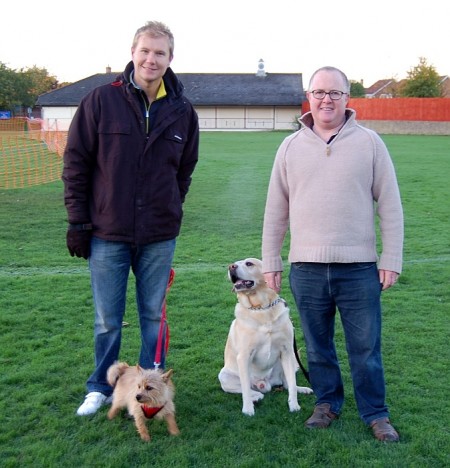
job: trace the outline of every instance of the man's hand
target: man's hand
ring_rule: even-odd
[[[83,259],[88,259],[90,255],[90,247],[92,234],[92,230],[78,230],[69,228],[66,235],[67,246],[71,256],[75,256],[85,258]]]
[[[383,285],[381,290],[386,290],[392,286],[396,283],[399,276],[399,274],[393,271],[385,270],[381,270],[380,268],[379,273],[380,283]]]
[[[268,273],[264,273],[264,275],[265,281],[268,286],[269,287],[279,293],[281,289],[281,286],[282,272],[266,272]]]

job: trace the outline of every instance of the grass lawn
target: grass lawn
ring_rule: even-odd
[[[85,394],[85,381],[93,367],[93,309],[86,261],[70,257],[65,246],[66,219],[61,181],[24,189],[0,190],[0,358],[2,373],[0,380],[0,465],[7,467],[31,466],[42,467],[130,467],[134,466],[189,467],[448,467],[450,441],[448,391],[450,283],[450,221],[449,210],[450,136],[384,136],[397,170],[405,212],[405,265],[398,284],[383,295],[383,346],[388,398],[392,419],[402,438],[399,444],[383,444],[374,440],[369,429],[360,421],[355,407],[341,326],[337,326],[337,342],[346,388],[346,401],[341,418],[328,430],[310,432],[302,426],[314,407],[314,396],[300,396],[301,413],[288,413],[287,392],[272,392],[257,404],[254,418],[241,414],[241,395],[224,394],[216,377],[223,364],[224,347],[236,300],[226,276],[227,265],[237,259],[260,255],[261,229],[267,185],[276,149],[287,133],[279,132],[257,133],[205,132],[201,134],[201,157],[185,207],[185,218],[174,261],[176,277],[168,297],[167,313],[172,336],[166,366],[174,369],[179,437],[170,437],[163,422],[152,421],[149,426],[153,439],[149,445],[141,441],[132,422],[122,417],[108,422],[105,407],[92,417],[77,417],[75,413]],[[121,359],[135,365],[140,346],[133,280],[131,276],[125,320],[131,325],[123,329]],[[285,278],[282,295],[290,305],[299,347],[304,347],[297,313]],[[300,372],[297,384],[307,385]]]

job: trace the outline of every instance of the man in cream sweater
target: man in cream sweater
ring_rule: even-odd
[[[395,171],[385,144],[376,133],[359,125],[355,119],[355,112],[348,108],[350,85],[345,73],[333,67],[322,67],[311,76],[307,96],[312,110],[300,119],[301,129],[285,139],[278,149],[269,184],[264,220],[262,249],[263,267],[266,281],[275,291],[280,291],[283,266],[281,250],[288,228],[291,240],[288,259],[291,264],[289,280],[299,313],[305,339],[311,383],[317,398],[314,412],[304,425],[309,428],[326,428],[339,416],[344,402],[344,388],[334,342],[335,314],[339,311],[344,330],[356,402],[361,419],[371,428],[376,439],[384,441],[399,441],[399,435],[389,421],[389,413],[385,400],[385,385],[381,351],[381,292],[395,284],[402,268],[403,228],[403,213]],[[378,215],[381,235],[382,251],[377,254],[375,220]]]

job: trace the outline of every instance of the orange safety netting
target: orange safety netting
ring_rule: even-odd
[[[0,120],[0,189],[8,189],[21,188],[53,182],[60,179],[62,168],[62,157],[67,139],[67,131],[44,130],[40,119],[15,118],[6,120]]]

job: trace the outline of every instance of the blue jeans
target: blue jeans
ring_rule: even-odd
[[[381,287],[376,263],[327,264],[317,263],[292,263],[289,277],[291,289],[299,312],[305,340],[311,384],[317,398],[317,404],[330,403],[332,413],[340,414],[344,401],[344,389],[334,341],[336,307],[339,311],[345,338],[355,398],[360,417],[367,424],[376,419],[389,416],[388,409],[385,403],[385,383],[381,352]]]
[[[87,382],[87,392],[98,391],[108,396],[113,392],[106,379],[107,370],[119,357],[123,319],[125,311],[128,278],[131,267],[136,279],[136,296],[141,334],[141,347],[139,363],[143,368],[153,368],[163,303],[165,296],[176,243],[176,239],[138,246],[129,243],[106,241],[93,237],[91,244],[91,252],[89,263],[95,311],[94,336],[95,344],[95,369]],[[164,341],[161,359],[161,367],[164,368]]]

